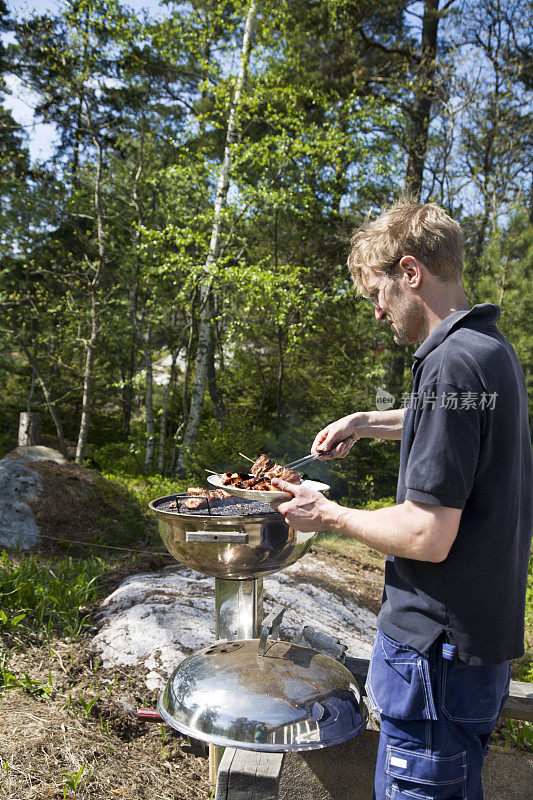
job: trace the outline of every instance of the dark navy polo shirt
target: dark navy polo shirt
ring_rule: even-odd
[[[463,509],[458,534],[447,558],[439,564],[387,556],[383,603],[377,624],[385,634],[424,653],[443,632],[450,643],[456,645],[460,662],[475,664],[495,664],[523,655],[525,597],[532,528],[532,458],[527,409],[527,394],[524,376],[514,349],[498,330],[499,308],[489,303],[450,314],[419,347],[414,356],[412,397],[403,424],[397,502],[410,501]]]

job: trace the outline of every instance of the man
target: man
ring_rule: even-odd
[[[368,700],[380,717],[380,738],[374,795],[376,800],[426,798],[433,800],[482,800],[481,769],[490,736],[509,691],[510,660],[523,654],[524,608],[532,522],[532,465],[525,380],[515,352],[496,327],[500,309],[488,303],[470,309],[462,287],[462,237],[460,227],[439,207],[403,199],[379,218],[354,233],[348,264],[357,287],[374,306],[377,321],[388,323],[398,345],[421,343],[414,355],[412,395],[407,410],[358,412],[336,421],[317,434],[312,449],[327,458],[344,457],[359,438],[401,439],[401,457],[396,506],[370,511],[345,508],[304,487],[276,481],[276,486],[293,494],[292,500],[274,505],[297,530],[336,530],[387,554],[383,601],[367,683]]]

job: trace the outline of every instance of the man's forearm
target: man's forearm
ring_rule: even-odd
[[[435,512],[444,513],[445,509],[407,502],[394,506],[371,511],[366,511],[346,508],[331,502],[325,514],[325,521],[327,528],[351,537],[382,553],[421,561],[440,562],[446,557],[452,540],[444,531],[451,525],[452,533],[455,526],[455,518],[460,519],[460,513],[451,508],[449,518],[436,523]]]
[[[361,438],[373,438],[389,440],[401,440],[402,424],[406,409],[392,409],[385,411],[377,411],[356,412],[353,416],[354,428],[359,434]]]

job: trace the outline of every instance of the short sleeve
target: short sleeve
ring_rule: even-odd
[[[471,491],[478,463],[481,439],[483,412],[479,406],[477,393],[465,391],[446,383],[436,383],[426,386],[419,392],[413,410],[413,438],[405,473],[406,500],[463,509]]]

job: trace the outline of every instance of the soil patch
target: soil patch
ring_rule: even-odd
[[[41,484],[39,495],[31,504],[35,520],[43,538],[43,549],[64,549],[65,545],[72,541],[81,543],[123,545],[134,543],[139,550],[148,542],[143,541],[144,518],[133,499],[125,488],[102,477],[99,473],[70,462],[60,464],[50,461],[40,461],[29,464],[31,470],[39,476]]]

